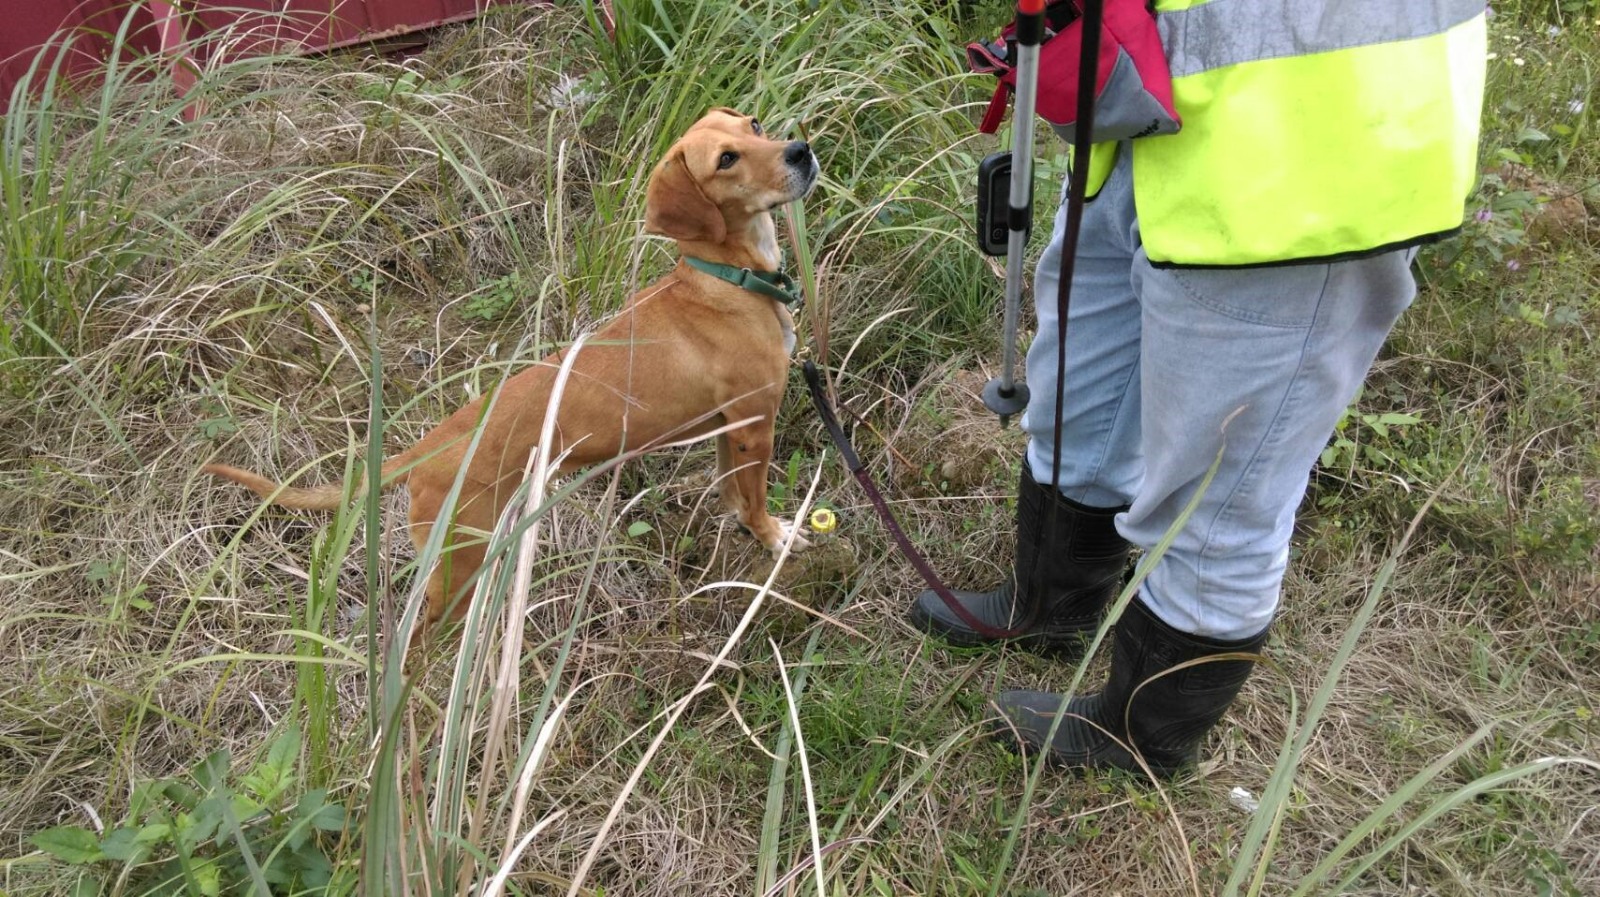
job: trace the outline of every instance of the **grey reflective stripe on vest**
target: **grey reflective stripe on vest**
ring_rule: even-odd
[[[1311,54],[1436,35],[1486,12],[1485,0],[1211,0],[1195,7],[1158,14],[1158,26],[1174,78],[1246,62]]]

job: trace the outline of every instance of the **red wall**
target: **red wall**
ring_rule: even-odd
[[[181,0],[182,15],[174,14],[169,3],[120,0],[0,0],[0,114],[8,107],[14,86],[22,79],[41,48],[61,45],[63,34],[74,34],[65,68],[74,77],[92,81],[104,65],[123,20],[130,21],[125,47],[133,54],[146,54],[165,46],[183,47],[202,63],[216,48],[199,39],[230,27],[233,35],[246,34],[246,40],[229,42],[230,51],[308,52],[384,37],[474,17],[485,7],[524,0]]]

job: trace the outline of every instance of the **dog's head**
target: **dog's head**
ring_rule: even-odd
[[[696,122],[670,149],[652,173],[646,196],[646,231],[682,241],[721,243],[732,233],[742,233],[750,219],[767,214],[778,206],[805,197],[815,184],[820,168],[807,142],[767,138],[758,120],[728,108],[715,108]]]

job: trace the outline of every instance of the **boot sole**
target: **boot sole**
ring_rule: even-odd
[[[1007,639],[994,639],[985,637],[969,629],[953,627],[941,619],[923,613],[914,604],[908,616],[912,626],[926,636],[939,639],[951,647],[963,649],[989,649],[1004,646],[1011,646],[1045,658],[1061,662],[1075,662],[1082,659],[1087,648],[1087,636],[1075,637],[1068,640],[1052,639],[1046,636],[1034,634],[1023,634]]]
[[[1091,761],[1074,761],[1066,759],[1054,750],[1049,750],[1019,738],[1019,731],[1007,723],[1002,715],[987,721],[990,735],[1007,750],[1025,758],[1035,756],[1042,750],[1045,754],[1045,763],[1050,769],[1079,776],[1092,772],[1099,773],[1113,772],[1134,777],[1142,781],[1151,781],[1148,773],[1135,762],[1131,765],[1123,765],[1115,762],[1095,763]],[[1151,763],[1146,759],[1150,774],[1162,782],[1169,782],[1194,769],[1198,764],[1193,761],[1186,761],[1176,764],[1163,764]]]

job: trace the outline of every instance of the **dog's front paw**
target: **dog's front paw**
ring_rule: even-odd
[[[789,548],[791,553],[798,553],[810,547],[812,543],[803,535],[803,528],[791,521],[780,518],[773,518],[778,530],[778,539],[767,546],[776,560],[782,554],[785,544],[789,542],[792,534],[793,541]]]

